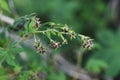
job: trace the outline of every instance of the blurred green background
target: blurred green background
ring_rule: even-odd
[[[17,19],[22,16],[27,15],[35,12],[40,19],[41,23],[48,22],[55,22],[63,24],[68,24],[68,26],[74,30],[75,30],[75,32],[89,36],[93,39],[94,39],[95,48],[90,51],[86,51],[82,56],[82,61],[80,65],[77,67],[81,67],[80,66],[88,72],[91,76],[96,78],[96,80],[111,80],[104,77],[107,76],[113,79],[114,80],[120,80],[120,31],[119,26],[120,20],[120,1],[118,0],[6,0],[9,6],[10,11],[6,9],[3,10],[3,14],[5,14]],[[26,46],[24,46],[27,53],[28,51],[30,59],[27,63],[25,62],[20,65],[25,66],[29,66],[31,70],[32,69],[38,69],[34,71],[42,71],[48,77],[44,80],[71,80],[73,79],[60,70],[58,68],[57,70],[52,68],[54,65],[49,64],[52,62],[46,62],[38,58],[34,60],[33,61],[33,56],[35,57],[34,58],[38,57],[38,55],[34,55],[32,53],[35,53],[30,51]],[[69,62],[73,64],[77,64],[77,59],[76,55],[80,52],[80,48],[79,43],[78,41],[72,40],[69,45],[63,46],[64,47],[55,52],[57,53],[60,52]],[[12,6],[11,3],[15,3]],[[26,73],[20,73],[23,75]],[[4,37],[0,36],[2,40],[2,38]],[[4,73],[0,73],[1,74],[6,74]],[[31,60],[32,60],[32,63],[31,64]],[[40,79],[43,80],[45,79]]]

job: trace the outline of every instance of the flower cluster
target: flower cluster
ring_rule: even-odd
[[[28,18],[27,16],[27,20],[24,25],[25,30],[24,33],[28,35],[30,34],[35,36],[35,35],[39,34],[40,35],[44,35],[50,42],[49,47],[54,48],[52,49],[56,49],[60,47],[65,44],[68,44],[68,36],[71,40],[73,39],[77,39],[79,36],[82,42],[82,45],[84,48],[91,49],[93,45],[92,40],[92,39],[86,36],[79,34],[75,33],[73,30],[68,27],[68,25],[58,24],[53,22],[49,22],[41,24],[40,25],[40,21],[39,18],[33,17],[35,16],[31,16]],[[35,38],[34,45],[34,46],[37,51],[37,52],[41,53],[45,53],[46,51],[46,49],[38,39],[37,41],[35,37],[34,40]]]

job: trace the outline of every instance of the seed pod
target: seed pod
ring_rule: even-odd
[[[41,45],[40,40],[35,40],[34,45],[34,46],[36,49],[38,53],[42,53],[42,54],[46,52],[46,48]]]
[[[60,47],[60,43],[59,42],[51,41],[50,45],[52,48],[56,48],[55,49]]]
[[[39,18],[35,18],[35,24],[34,28],[38,28],[40,23]]]
[[[44,54],[46,52],[46,48],[42,46],[38,46],[40,47],[37,47],[37,51],[40,53]]]
[[[93,47],[92,39],[89,38],[89,37],[85,37],[87,38],[84,38],[83,45],[84,48],[91,49],[92,45]]]

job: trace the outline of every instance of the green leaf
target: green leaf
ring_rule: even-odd
[[[5,71],[1,66],[0,68],[0,80],[8,80],[8,77]]]
[[[25,71],[21,73],[18,79],[19,80],[29,80],[29,73],[30,75],[29,71]]]
[[[0,65],[2,63],[5,58],[5,53],[1,53],[3,54],[0,54]]]
[[[51,34],[48,30],[48,32],[46,32],[46,36],[50,39],[51,39]]]
[[[30,18],[30,20],[26,22],[24,26],[25,26],[26,33],[33,33],[39,29],[37,28],[35,28],[35,17],[31,17],[33,18]]]
[[[29,32],[33,32],[36,31],[36,28],[32,28],[35,26],[35,21],[34,23],[35,19],[34,16],[31,21],[31,23],[30,21],[28,28],[29,26]]]
[[[17,73],[21,71],[22,67],[18,65],[17,64],[14,68],[14,71]]]
[[[53,26],[57,25],[53,22],[50,22],[49,25]]]
[[[0,55],[4,52],[1,47],[0,50]]]
[[[49,80],[66,80],[66,76],[61,72],[56,73],[52,72],[53,73],[50,73],[49,77],[48,75]]]
[[[4,10],[10,13],[11,13],[11,12],[7,3],[6,0],[0,0],[0,7]]]
[[[60,32],[58,32],[58,37],[61,37],[62,35],[62,33]]]
[[[56,35],[56,32],[54,31],[50,32],[54,35]]]
[[[30,21],[27,21],[24,25],[26,34],[30,33],[29,32],[29,25]]]
[[[5,55],[6,62],[10,65],[15,66],[16,65],[15,60],[15,56],[11,55],[13,54],[7,53],[6,57]]]
[[[89,60],[86,66],[86,69],[90,72],[96,73],[100,73],[101,69],[103,68],[107,68],[108,67],[107,63],[101,60],[94,59],[90,59],[92,60]]]
[[[19,48],[14,45],[17,43],[10,43],[7,48],[6,50],[8,53],[17,54],[15,53],[19,53],[24,50],[22,49],[24,48]]]

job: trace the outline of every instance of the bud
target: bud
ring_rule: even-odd
[[[73,31],[69,31],[70,35],[70,38],[73,39],[74,38],[75,40],[75,32]]]
[[[65,38],[62,43],[63,44],[68,44],[68,42]]]

